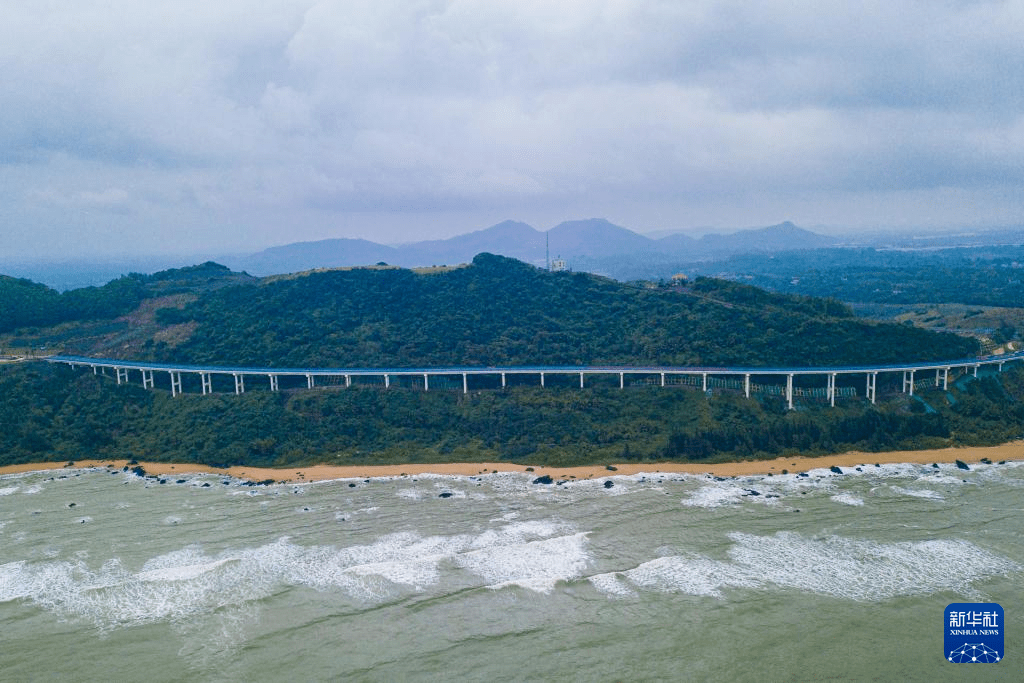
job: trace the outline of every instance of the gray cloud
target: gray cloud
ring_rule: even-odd
[[[511,216],[546,227],[562,219],[602,214],[636,229],[766,224],[780,219],[854,226],[1019,222],[1023,201],[1010,189],[1024,180],[1024,2],[895,1],[866,3],[716,0],[708,2],[424,0],[294,0],[148,3],[83,0],[73,3],[10,3],[0,11],[0,203],[6,255],[40,253],[59,242],[67,252],[106,249],[240,249],[325,236],[357,236],[396,241],[454,234]]]

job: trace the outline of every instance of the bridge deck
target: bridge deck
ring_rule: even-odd
[[[225,374],[299,376],[313,375],[317,376],[446,375],[541,374],[661,374],[768,375],[807,375],[854,374],[953,369],[998,364],[1024,359],[1024,351],[1011,354],[936,362],[878,365],[821,367],[724,367],[702,366],[465,366],[404,368],[300,368],[171,364],[65,355],[47,356],[44,360],[55,363],[135,370],[205,374]]]
[[[233,376],[235,394],[244,393],[246,376],[268,377],[270,390],[278,391],[280,377],[306,377],[307,388],[313,389],[318,378],[343,377],[348,387],[354,377],[380,377],[385,387],[390,387],[392,378],[421,377],[424,390],[430,390],[430,377],[461,376],[462,392],[469,393],[469,376],[501,377],[501,387],[506,387],[507,375],[537,375],[543,387],[547,375],[578,375],[581,389],[586,375],[617,375],[620,388],[624,388],[626,375],[658,376],[661,386],[679,382],[678,378],[698,378],[702,389],[707,391],[722,383],[735,384],[749,397],[753,391],[783,394],[790,409],[794,407],[794,396],[807,395],[807,390],[793,385],[796,376],[825,377],[827,385],[823,390],[812,390],[823,394],[834,406],[837,396],[849,396],[852,390],[836,386],[838,376],[865,375],[864,396],[874,404],[877,394],[877,375],[884,373],[903,373],[902,390],[911,395],[922,382],[914,380],[915,373],[934,371],[934,386],[947,388],[950,371],[961,369],[976,374],[981,366],[997,365],[1000,371],[1005,363],[1024,359],[1024,351],[1006,355],[935,362],[865,366],[811,367],[688,367],[666,366],[507,366],[490,367],[468,366],[410,368],[293,368],[170,364],[64,355],[56,355],[43,358],[48,362],[93,368],[94,373],[109,368],[115,370],[117,382],[128,381],[128,371],[141,372],[143,388],[155,388],[154,372],[169,373],[172,396],[183,393],[182,374],[200,375],[203,394],[213,393],[213,376]],[[752,384],[751,377],[785,377],[785,387],[775,385],[764,386]],[[724,377],[743,378],[725,380]]]

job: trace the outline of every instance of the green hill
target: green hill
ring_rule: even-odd
[[[503,257],[481,254],[468,266],[425,275],[402,269],[357,269],[316,272],[209,291],[183,308],[157,311],[157,320],[167,325],[192,324],[190,337],[178,344],[154,342],[145,349],[150,360],[283,367],[401,367],[451,365],[508,365],[613,364],[789,366],[874,364],[959,358],[977,353],[977,342],[949,334],[938,334],[903,325],[873,323],[856,319],[848,308],[837,301],[771,293],[727,281],[700,279],[688,286],[652,288],[629,285],[583,273],[552,273]]]
[[[22,312],[30,295],[50,304],[65,321],[59,328],[18,329],[22,339],[74,352],[192,363],[277,366],[386,366],[564,364],[626,364],[784,366],[872,364],[961,358],[977,352],[976,341],[901,325],[866,322],[837,301],[771,293],[727,281],[707,279],[667,286],[629,285],[586,274],[547,272],[510,259],[482,254],[466,267],[415,272],[386,266],[326,271],[257,279],[210,264],[121,279],[88,295],[120,304],[93,308],[89,320],[69,321],[61,304],[75,300],[22,280],[11,285]],[[367,385],[273,392],[257,385],[242,395],[189,393],[176,397],[64,367],[25,363],[0,366],[0,462],[117,457],[254,465],[506,460],[542,464],[576,464],[624,459],[705,461],[769,456],[999,442],[1017,437],[1024,413],[1024,370],[960,382],[947,393],[923,388],[914,400],[899,392],[898,378],[879,378],[880,405],[873,406],[861,398],[842,399],[834,409],[825,402],[801,398],[791,412],[779,396],[717,391],[711,396],[683,387],[630,386],[621,391],[616,380],[595,378],[586,390],[553,380],[547,388],[520,385],[469,392],[376,387]],[[137,301],[118,294],[123,286]]]

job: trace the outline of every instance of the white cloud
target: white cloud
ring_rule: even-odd
[[[208,226],[208,240],[251,247],[254,234],[268,243],[354,231],[352,215],[407,214],[406,226],[430,224],[430,215],[461,215],[464,228],[480,227],[490,217],[553,220],[605,212],[638,229],[731,221],[752,225],[785,216],[813,223],[931,222],[920,193],[967,198],[948,220],[971,220],[971,196],[1001,202],[988,210],[1012,218],[1024,207],[1010,187],[1024,181],[1024,44],[1024,4],[1013,2],[894,1],[866,3],[716,0],[699,1],[295,0],[149,3],[84,0],[73,3],[9,3],[0,16],[0,70],[6,78],[0,101],[0,192],[5,232],[30,234],[52,218],[53,199],[121,211],[124,220],[110,224],[121,240],[146,229],[171,234],[185,224]],[[781,212],[761,220],[759,206]]]

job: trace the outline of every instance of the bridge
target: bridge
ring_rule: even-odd
[[[749,398],[752,392],[784,396],[788,407],[793,409],[795,396],[819,396],[834,406],[837,397],[857,396],[857,385],[864,386],[864,397],[876,403],[878,375],[901,376],[902,392],[913,396],[916,388],[931,387],[947,390],[950,380],[967,373],[976,377],[980,367],[991,367],[1001,372],[1006,363],[1024,360],[1024,350],[1011,354],[937,362],[865,366],[772,368],[766,367],[566,366],[446,367],[404,368],[283,368],[169,364],[67,355],[53,355],[41,359],[48,362],[92,369],[93,373],[106,375],[111,369],[118,384],[129,382],[131,373],[137,373],[144,388],[155,388],[155,373],[168,374],[172,397],[183,393],[182,376],[196,376],[202,395],[214,393],[213,378],[231,378],[235,394],[244,394],[247,380],[262,378],[271,391],[280,391],[282,378],[309,389],[326,384],[375,383],[386,388],[405,382],[429,392],[432,383],[449,388],[460,381],[462,394],[489,385],[507,387],[513,378],[537,382],[543,388],[551,378],[569,376],[584,389],[586,376],[615,377],[621,390],[627,383],[661,386],[684,384],[701,388],[705,393],[716,388],[740,390]]]

